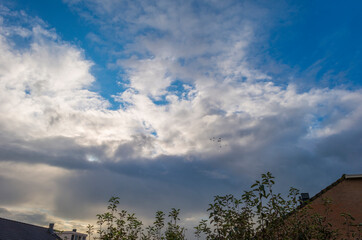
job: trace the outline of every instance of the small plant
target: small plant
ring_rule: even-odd
[[[86,233],[88,234],[89,238],[89,240],[91,240],[91,238],[93,234],[94,230],[94,226],[90,224],[87,225],[87,229]]]
[[[180,209],[178,209],[172,208],[172,209],[168,216],[170,217],[170,221],[168,222],[168,226],[165,233],[165,238],[168,240],[184,240],[185,238],[184,234],[185,230],[185,228],[184,227],[180,227],[177,223],[177,221],[181,220],[179,218]]]

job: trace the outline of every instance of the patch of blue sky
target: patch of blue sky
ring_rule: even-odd
[[[287,65],[292,69],[297,71],[297,79],[302,80],[305,87],[306,81],[310,81],[309,87],[315,86],[332,88],[338,86],[352,87],[353,88],[362,86],[362,80],[360,77],[362,74],[362,33],[361,29],[362,23],[362,15],[359,13],[362,8],[362,1],[356,1],[342,2],[340,1],[303,1],[303,6],[295,6],[298,10],[289,18],[287,23],[281,23],[272,29],[269,42],[268,54],[278,62]]]
[[[26,96],[30,96],[31,94],[31,90],[27,87],[26,87],[24,92]]]
[[[126,86],[117,82],[116,79],[121,79],[123,83],[123,79],[121,78],[122,74],[117,70],[108,69],[103,66],[97,65],[93,67],[91,73],[96,77],[97,81],[93,83],[91,90],[96,92],[110,103],[110,105],[108,108],[112,110],[116,110],[120,108],[120,102],[118,102],[111,96],[124,92],[127,88]],[[126,107],[121,105],[121,108]]]
[[[2,29],[1,28],[2,34],[6,35],[7,40],[9,44],[10,44],[16,49],[20,51],[24,49],[28,49],[30,46],[32,38],[31,28],[33,27],[31,22],[23,21],[23,19],[17,14],[10,14],[8,13],[6,8],[2,10],[0,7],[0,20],[2,24],[3,28]]]
[[[149,133],[152,135],[156,137],[157,139],[158,135],[157,132],[154,130],[153,130]]]
[[[323,116],[319,115],[317,116],[313,116],[312,121],[311,119],[311,124],[309,126],[311,131],[312,130],[321,128],[324,124],[325,120],[329,117],[327,116]]]
[[[144,121],[143,120],[142,124],[145,130],[150,134],[157,138],[158,136],[157,131],[152,127],[153,126],[149,124]]]
[[[166,90],[169,92],[174,94],[181,98],[185,92],[189,92],[189,89],[185,86],[190,86],[191,88],[191,85],[187,84],[179,79],[175,79]]]
[[[154,104],[160,106],[164,105],[168,105],[169,103],[168,99],[167,101],[167,95],[169,94],[165,94],[160,96],[159,96],[156,98],[149,96],[151,97],[149,97]]]
[[[167,93],[157,97],[157,98],[150,97],[150,98],[154,104],[159,105],[168,105],[169,101],[167,100],[167,96],[171,95],[179,97],[178,98],[178,100],[190,100],[191,97],[192,99],[192,93],[190,96],[190,91],[194,89],[195,89],[194,86],[179,79],[176,79],[171,83],[169,87],[166,88]]]
[[[6,5],[11,6],[12,10],[22,10],[26,12],[29,16],[36,17],[43,20],[51,28],[55,28],[57,32],[63,40],[68,41],[74,43],[82,43],[86,35],[90,30],[90,26],[83,21],[77,16],[73,13],[70,10],[61,0],[51,0],[53,1],[35,0],[30,1],[24,0],[15,0],[9,1],[5,0],[4,3],[6,7]]]
[[[8,35],[7,38],[8,42],[16,49],[21,52],[23,50],[29,49],[31,45],[32,41],[30,36],[28,36],[20,35],[16,33],[14,34]]]

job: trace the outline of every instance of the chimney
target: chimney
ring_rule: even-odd
[[[76,229],[71,230],[74,232],[75,232],[78,230]]]
[[[51,232],[51,235],[54,231],[54,223],[49,223],[49,227],[48,230],[50,234]]]
[[[300,200],[302,204],[309,200],[310,199],[309,194],[310,193],[301,193],[301,197],[300,195],[299,200]]]

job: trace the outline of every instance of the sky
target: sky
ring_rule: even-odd
[[[239,195],[264,173],[270,171],[276,178],[276,189],[285,194],[291,186],[313,195],[345,174],[362,173],[362,78],[362,1],[281,1],[154,0],[0,0],[0,216],[41,225],[55,222],[56,227],[66,230],[83,227],[96,221],[96,214],[106,211],[107,200],[112,196],[120,196],[120,207],[136,213],[146,223],[150,222],[157,210],[167,211],[174,207],[181,209],[182,223],[191,230],[200,219],[207,216],[206,210],[214,195],[231,194]]]

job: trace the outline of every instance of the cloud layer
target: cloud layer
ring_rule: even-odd
[[[248,185],[262,172],[271,171],[285,183],[279,187],[283,192],[291,184],[306,191],[316,192],[345,172],[361,171],[362,117],[362,93],[360,89],[347,90],[340,88],[314,88],[304,91],[286,80],[286,84],[280,85],[267,73],[262,72],[253,59],[256,44],[260,43],[261,26],[276,14],[251,2],[217,1],[156,1],[93,1],[65,1],[71,8],[90,23],[98,27],[97,33],[90,34],[109,52],[110,66],[125,72],[120,83],[126,90],[109,97],[117,101],[119,108],[110,108],[110,102],[95,91],[94,84],[102,84],[102,79],[96,79],[92,74],[93,63],[79,47],[63,41],[56,32],[41,20],[2,6],[0,24],[0,183],[0,212],[21,219],[31,219],[8,211],[20,207],[33,213],[42,225],[47,218],[86,221],[93,218],[111,195],[121,195],[121,206],[136,210],[147,219],[159,208],[182,207],[189,218],[201,215],[213,195],[236,191]]]

